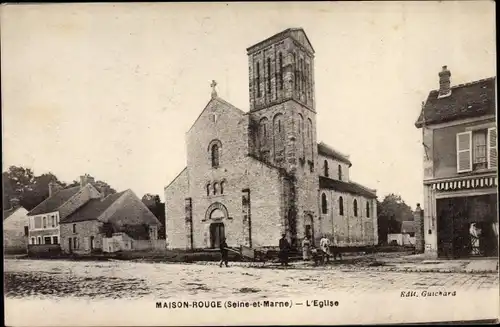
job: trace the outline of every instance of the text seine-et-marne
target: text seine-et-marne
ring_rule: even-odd
[[[289,301],[272,301],[268,300],[260,301],[222,301],[216,300],[214,301],[182,301],[160,302],[156,302],[156,308],[177,309],[188,308],[192,309],[211,308],[227,308],[225,309],[234,308],[290,308],[293,304]],[[308,300],[304,303],[300,303],[300,305],[304,305],[308,307],[317,307],[321,308],[338,306],[338,301],[322,300]]]

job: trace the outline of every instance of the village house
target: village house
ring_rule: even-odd
[[[186,135],[187,165],[165,189],[166,230],[168,247],[189,249],[218,247],[220,240],[225,237],[229,246],[275,247],[283,232],[295,248],[305,236],[317,244],[322,235],[330,237],[338,246],[370,246],[378,243],[377,228],[376,191],[353,182],[350,178],[351,163],[348,156],[321,142],[317,144],[314,75],[314,50],[302,28],[290,28],[248,48],[250,110],[246,113],[219,97],[215,89],[216,83],[212,83],[212,97]]]
[[[59,189],[53,182],[49,187],[49,197],[32,210],[29,214],[30,218],[29,231],[30,244],[37,245],[57,245],[63,252],[81,254],[109,250],[111,246],[105,242],[114,239],[108,243],[114,244],[111,252],[122,250],[142,249],[157,246],[159,222],[156,218],[135,194],[131,190],[110,194],[108,189],[98,191],[94,185],[94,178],[87,175],[81,177],[81,185],[65,189]],[[122,247],[122,243],[116,244],[116,232],[120,235],[127,234],[130,239],[138,241],[137,247]]]
[[[26,252],[28,241],[28,211],[20,205],[19,199],[13,198],[10,202],[10,208],[3,211],[3,244],[5,253],[14,253]]]
[[[497,158],[496,98],[495,100],[496,77],[492,77],[454,86],[451,86],[451,71],[444,65],[439,75],[439,89],[431,91],[423,105],[415,127],[422,129],[424,153],[424,212],[421,220],[417,225],[417,248],[433,257],[456,258],[474,256],[498,256]]]
[[[397,245],[404,246],[415,246],[416,242],[415,231],[415,221],[401,221],[401,227],[399,233],[389,233],[387,236],[387,243],[390,244],[396,243]]]

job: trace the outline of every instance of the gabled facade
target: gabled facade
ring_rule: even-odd
[[[61,232],[61,248],[63,252],[82,254],[105,250],[105,242],[106,238],[110,238],[117,233],[125,233],[130,240],[149,240],[153,242],[158,239],[158,231],[160,223],[157,219],[138,197],[130,190],[108,195],[102,194],[100,198],[91,199],[80,208],[68,216],[62,221],[60,226]],[[128,250],[134,249],[132,245]]]
[[[19,204],[19,199],[12,199],[9,209],[3,211],[3,240],[4,252],[8,253],[11,252],[26,252],[28,241],[28,211]]]
[[[429,93],[427,100],[423,103],[421,113],[416,123],[416,127],[422,129],[424,153],[424,205],[425,211],[423,225],[418,231],[424,240],[417,246],[431,256],[454,258],[458,257],[495,255],[498,250],[497,181],[497,141],[496,110],[496,76],[451,87],[451,73],[445,65],[439,74],[440,88]],[[471,226],[481,230],[479,239],[470,235]]]
[[[77,210],[90,200],[100,197],[100,194],[92,184],[92,180],[84,176],[81,181],[81,185],[65,189],[61,189],[58,185],[51,183],[49,186],[49,197],[33,209],[28,213],[29,219],[29,244],[36,245],[41,245],[60,244],[61,235],[60,230],[60,222]]]
[[[98,191],[94,185],[95,181],[92,176],[83,175],[79,186],[63,189],[52,183],[49,187],[49,197],[28,213],[29,219],[28,237],[30,245],[57,245],[64,253],[72,253],[83,254],[103,249],[103,239],[115,232],[127,233],[131,239],[144,239],[154,241],[158,239],[158,231],[161,224],[153,214],[131,190],[110,194],[106,188]]]
[[[376,196],[374,191],[349,182],[350,160],[323,144],[317,145],[316,134],[316,115],[314,85],[314,50],[303,29],[296,28],[283,31],[247,49],[249,72],[249,112],[244,112],[218,97],[213,84],[212,98],[186,135],[187,157],[187,166],[165,189],[166,228],[168,248],[216,248],[222,238],[226,238],[229,246],[276,247],[282,234],[286,234],[292,245],[298,247],[301,239],[309,235],[316,242],[324,233],[333,236],[334,242],[342,237],[342,245],[359,244],[372,245],[376,240],[376,227],[372,224],[377,213],[372,201]],[[327,217],[322,216],[319,199],[321,189],[331,197],[338,197],[337,192],[345,192],[345,197],[359,196],[359,207],[370,201],[370,219],[354,224],[361,226],[356,237],[346,235],[359,230],[355,228],[340,231],[344,223],[332,216],[331,222],[325,223]],[[321,182],[322,165],[329,160],[332,167],[341,166],[338,170],[332,168],[332,173]],[[341,181],[337,182],[330,178],[339,173]],[[353,197],[346,206],[356,202]],[[369,222],[370,226],[362,225]]]

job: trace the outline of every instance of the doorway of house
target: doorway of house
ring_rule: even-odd
[[[69,250],[70,254],[72,251],[72,238],[70,238],[68,240]]]
[[[211,248],[217,248],[220,246],[220,242],[225,238],[225,234],[224,225],[222,222],[215,222],[210,225],[210,242]]]
[[[311,244],[314,244],[314,233],[313,222],[313,218],[311,214],[306,214],[305,219],[305,232],[304,236],[309,238]]]
[[[495,195],[483,195],[479,196],[460,197],[440,199],[436,200],[436,205],[438,222],[437,226],[438,238],[438,256],[444,258],[454,258],[494,256],[498,256],[498,235],[497,201]]]

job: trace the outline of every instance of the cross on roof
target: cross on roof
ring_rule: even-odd
[[[215,88],[217,84],[218,83],[214,80],[212,80],[212,83],[210,85],[212,89],[212,94],[211,94],[213,98],[217,96],[217,93]]]

